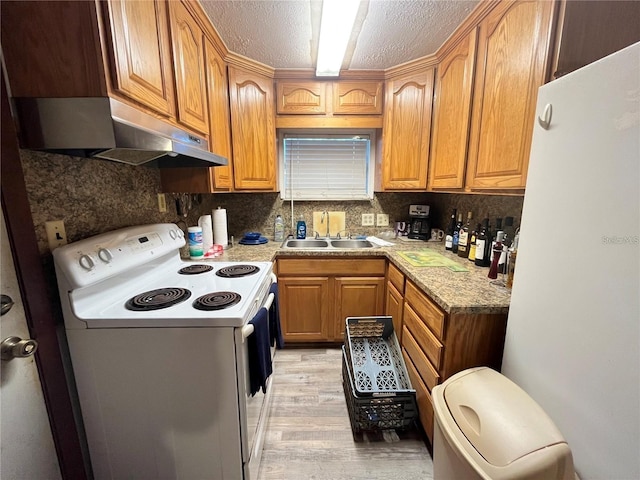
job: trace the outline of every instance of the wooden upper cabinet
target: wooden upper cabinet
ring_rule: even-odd
[[[277,84],[277,114],[326,114],[327,82],[293,81],[279,81]]]
[[[112,76],[112,87],[114,91],[142,104],[161,114],[174,116],[174,85],[171,61],[171,51],[167,18],[167,7],[165,1],[146,1],[125,0],[106,2],[110,22],[113,69]]]
[[[425,190],[427,185],[427,170],[429,151],[430,128],[433,91],[434,69],[428,68],[423,71],[393,78],[387,81],[384,116],[382,172],[382,190]]]
[[[550,39],[553,3],[545,0],[520,0],[516,1],[505,1],[497,5],[479,25],[478,51],[466,185],[471,189],[490,190],[496,189],[501,190],[525,189],[526,179],[538,88],[544,83]]]
[[[212,176],[212,190],[231,190],[233,187],[231,145],[231,139],[228,86],[227,67],[219,53],[214,48],[210,41],[205,40],[205,53],[210,135],[210,150],[215,153],[228,159],[229,164],[225,166],[213,167],[209,169]]]
[[[332,86],[333,94],[333,114],[369,114],[378,115],[382,113],[382,106],[383,82],[373,82],[354,81],[350,82],[333,82]]]
[[[204,37],[201,29],[182,1],[168,1],[169,6],[173,53],[173,61],[176,79],[177,110],[177,120],[184,125],[204,134],[209,133],[209,123],[207,108],[204,51]]]
[[[438,67],[435,84],[433,125],[428,185],[430,189],[460,189],[464,187],[464,180],[471,113],[471,104],[477,35],[477,30],[475,29],[457,45],[443,58]]]
[[[234,186],[236,190],[261,190],[276,191],[276,151],[274,97],[272,79],[256,73],[244,71],[238,67],[228,67],[231,111]]]

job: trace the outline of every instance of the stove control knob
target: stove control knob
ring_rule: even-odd
[[[86,254],[82,254],[79,260],[79,262],[80,266],[84,269],[88,271],[92,270],[95,266],[95,263],[91,256]]]
[[[175,230],[171,230],[170,229],[169,234],[172,240],[176,240],[177,236],[177,234]]]
[[[98,256],[102,261],[106,263],[110,263],[113,259],[113,255],[112,254],[108,249],[104,248],[100,248],[98,252]]]
[[[184,237],[184,233],[181,229],[177,229],[176,231],[177,235],[178,238],[182,239]]]

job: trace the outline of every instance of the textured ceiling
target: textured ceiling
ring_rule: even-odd
[[[357,70],[378,70],[387,68],[434,53],[477,4],[479,0],[363,0],[361,5],[342,69]],[[226,45],[231,51],[258,61],[275,68],[315,68],[316,52],[322,0],[199,0],[204,8]]]

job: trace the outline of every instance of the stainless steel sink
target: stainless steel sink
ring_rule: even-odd
[[[374,245],[367,240],[342,239],[340,240],[331,240],[331,245],[335,248],[345,248],[349,249],[358,248],[370,248]]]
[[[339,239],[322,239],[308,238],[306,239],[290,239],[285,241],[282,246],[283,248],[298,249],[326,249],[328,250],[343,249],[370,248],[375,246],[367,240]]]
[[[324,240],[308,239],[302,239],[300,240],[292,239],[285,242],[284,247],[301,249],[302,248],[326,248],[329,246],[328,242]]]

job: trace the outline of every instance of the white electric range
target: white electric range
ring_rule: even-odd
[[[269,308],[274,295],[268,292],[275,279],[270,262],[191,262],[180,259],[179,250],[185,243],[183,231],[174,224],[154,224],[127,228],[84,239],[56,249],[53,253],[70,356],[95,479],[137,478],[200,479],[248,479],[257,477],[270,390],[249,396],[248,354],[246,338],[253,330],[249,322],[261,307]]]

